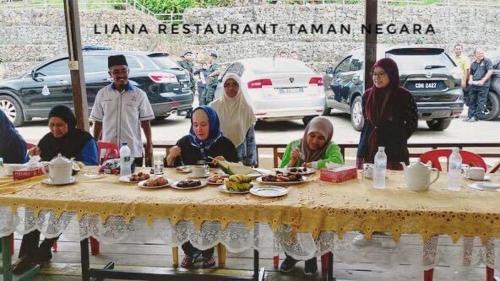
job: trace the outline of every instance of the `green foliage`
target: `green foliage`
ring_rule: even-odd
[[[200,7],[225,6],[229,6],[234,4],[234,0],[139,0],[138,2],[147,8],[151,11],[156,14],[169,13],[171,12],[176,13],[182,13],[185,9],[189,8]]]

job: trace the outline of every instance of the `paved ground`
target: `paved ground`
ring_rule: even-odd
[[[463,143],[472,142],[500,142],[500,119],[493,121],[483,121],[472,123],[464,122],[459,119],[455,119],[447,130],[440,132],[430,131],[424,121],[419,122],[419,127],[417,131],[410,139],[410,143],[434,143],[457,142]],[[262,122],[258,123],[256,135],[257,143],[287,143],[291,140],[301,138],[304,127],[301,120],[294,120],[292,121],[276,121]],[[190,122],[182,116],[172,116],[165,120],[153,123],[153,139],[154,143],[169,143],[174,142],[189,131]],[[333,112],[332,116],[329,116],[335,128],[334,141],[338,143],[358,143],[359,137],[359,132],[355,131],[351,126],[349,116],[343,113]],[[48,130],[45,120],[38,120],[18,128],[20,132],[29,142],[36,143]]]

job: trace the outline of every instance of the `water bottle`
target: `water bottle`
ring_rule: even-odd
[[[461,188],[461,177],[462,159],[459,152],[459,148],[453,148],[451,154],[449,158],[448,177],[448,190],[455,191],[459,191]]]
[[[385,153],[385,147],[381,146],[380,146],[374,158],[373,182],[373,187],[377,189],[384,189],[385,187],[385,180],[387,161],[387,157]]]
[[[119,152],[120,154],[120,176],[126,176],[131,175],[131,168],[132,164],[131,155],[131,151],[126,142],[123,142]]]

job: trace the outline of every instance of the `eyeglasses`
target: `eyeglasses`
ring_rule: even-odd
[[[388,75],[384,72],[383,72],[375,73],[375,72],[371,74],[373,75],[371,76],[376,77],[382,77]]]

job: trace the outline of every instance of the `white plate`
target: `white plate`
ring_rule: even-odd
[[[210,176],[210,172],[207,172],[205,175],[201,176],[196,176],[192,175],[192,174],[187,177],[190,179],[197,179],[208,178]]]
[[[480,190],[489,190],[496,191],[494,190],[500,191],[500,183],[486,182],[474,182],[476,183],[469,184],[469,187]]]
[[[88,178],[89,179],[100,179],[105,177],[106,176],[105,174],[89,173],[85,173],[81,176]]]
[[[492,178],[488,175],[485,175],[483,179],[479,180],[477,180],[464,176],[465,179],[473,181],[490,181],[491,179]]]
[[[151,179],[150,177],[150,179],[141,181],[138,183],[138,187],[145,189],[159,189],[169,187],[170,185],[173,181],[169,179],[165,179],[167,180],[167,184],[159,186],[146,186],[144,185],[147,181]]]
[[[273,197],[278,197],[286,195],[289,191],[287,189],[279,186],[274,186],[271,185],[267,186],[256,186],[250,189],[250,193],[257,196],[262,197],[272,198]]]
[[[256,179],[257,182],[263,184],[271,185],[284,186],[301,184],[308,182],[304,179],[304,177],[301,178],[304,180],[300,181],[294,181],[282,182],[268,181],[264,181],[263,182],[262,177],[260,177]]]
[[[196,186],[192,187],[179,187],[176,185],[180,182],[178,181],[171,185],[172,188],[180,190],[187,190],[203,188],[203,187],[207,186],[207,181],[205,180],[200,180],[201,184],[201,185]]]
[[[246,194],[250,192],[248,191],[236,191],[228,190],[226,186],[224,185],[220,185],[218,188],[220,192],[226,193],[237,194]]]
[[[119,177],[119,181],[121,182],[128,183],[138,183],[142,181],[131,181],[130,179],[130,175],[126,176],[123,176]],[[144,181],[146,180],[141,180]],[[150,177],[151,179],[151,176]]]
[[[192,172],[192,168],[191,167],[186,165],[187,166],[180,166],[176,167],[176,170],[181,173],[190,173]]]
[[[295,167],[290,167],[289,168],[285,168],[277,169],[277,171],[281,171],[282,172],[291,174],[306,175],[310,175],[315,173],[316,171],[316,169],[312,168],[306,168],[306,171],[304,172],[293,172],[289,170]],[[299,168],[300,167],[296,167],[297,168]]]
[[[42,180],[42,183],[47,185],[60,186],[66,185],[73,184],[76,182],[76,178],[75,177],[71,177],[70,180],[70,182],[66,183],[57,183],[57,184],[52,182],[50,178],[45,178],[47,179]]]

